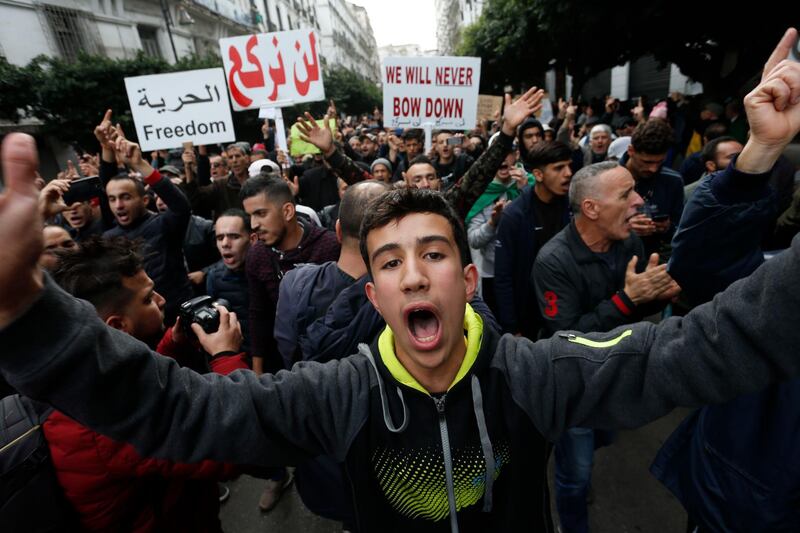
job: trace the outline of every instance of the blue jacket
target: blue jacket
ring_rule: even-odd
[[[800,526],[800,453],[800,380],[796,379],[755,394],[745,395],[725,404],[702,408],[687,418],[663,445],[650,470],[685,506],[691,519],[704,531],[727,532],[797,531]],[[764,228],[773,220],[776,211],[774,192],[768,186],[769,173],[756,176],[743,174],[733,168],[735,161],[727,169],[703,180],[687,205],[673,242],[673,253],[668,269],[694,303],[706,301],[736,280],[748,276],[764,261],[759,245]],[[797,324],[776,324],[775,327],[797,328]]]
[[[530,281],[531,273],[538,252],[544,244],[537,236],[538,223],[534,207],[534,188],[530,185],[522,191],[521,195],[505,208],[498,227],[495,248],[495,295],[497,303],[497,317],[503,332],[515,334],[520,333],[535,340],[541,322],[534,288]],[[554,200],[563,202],[564,210],[563,226],[568,225],[570,216],[567,198]]]
[[[280,284],[274,331],[277,346],[286,368],[291,368],[298,360],[319,360],[318,355],[311,351],[307,356],[300,353],[299,338],[310,324],[326,313],[330,305],[342,291],[353,284],[355,280],[340,269],[335,260],[319,264],[303,264],[286,273]],[[338,352],[337,359],[356,352]],[[373,339],[362,339],[357,342],[369,342]]]
[[[243,267],[236,271],[229,269],[221,259],[209,267],[206,277],[206,294],[215,299],[223,298],[231,304],[230,309],[235,312],[240,323],[243,336],[241,350],[249,354],[250,350],[249,313],[249,294],[248,281]]]

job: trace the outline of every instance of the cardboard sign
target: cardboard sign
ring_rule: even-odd
[[[186,142],[202,145],[231,142],[236,140],[222,68],[214,68],[172,73],[124,78],[125,84],[140,146],[143,151],[177,148]]]
[[[321,65],[319,57],[319,40],[314,30],[294,30],[282,32],[269,33],[220,39],[220,48],[234,110],[258,109],[265,106],[280,107],[325,99]]]
[[[297,123],[292,125],[290,132],[290,155],[292,156],[310,154],[318,154],[322,152],[315,146],[302,140],[300,136],[300,131]],[[336,134],[336,123],[334,119],[329,119],[329,124],[332,134]],[[324,120],[315,120],[319,127],[324,128]]]
[[[479,95],[478,100],[477,121],[494,120],[495,118],[495,114],[500,112],[503,101],[503,96],[485,95]]]
[[[435,128],[468,129],[475,126],[480,76],[480,58],[464,57],[388,57],[383,60],[382,68],[384,124],[393,128],[401,127],[405,128],[418,127],[428,122]]]

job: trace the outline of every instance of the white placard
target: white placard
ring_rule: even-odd
[[[480,74],[480,58],[466,57],[386,57],[382,64],[383,102],[384,123],[392,128],[403,127],[419,127],[425,123],[432,123],[434,128],[471,129],[476,123]]]
[[[143,151],[181,147],[182,143],[191,141],[196,145],[215,144],[235,141],[235,135],[225,82],[224,71],[220,68],[198,70],[125,78],[125,84],[140,146]]]
[[[259,118],[270,119],[275,121],[275,141],[278,148],[287,154],[289,153],[282,111],[280,108],[266,107],[259,110]]]
[[[219,43],[232,103],[235,110],[239,111],[267,106],[280,107],[325,99],[322,71],[319,55],[320,42],[314,30],[294,30],[289,31],[233,37],[220,39]]]

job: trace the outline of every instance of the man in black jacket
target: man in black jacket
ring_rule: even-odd
[[[519,197],[504,208],[498,229],[495,247],[495,294],[497,302],[497,317],[504,332],[525,336],[535,341],[541,325],[530,275],[538,251],[569,222],[569,210],[566,196],[572,175],[570,147],[560,142],[536,143],[525,157],[527,167],[532,169],[535,180],[534,186],[525,188]]]
[[[613,161],[583,167],[572,179],[568,196],[575,219],[543,247],[536,260],[532,276],[539,307],[548,334],[563,330],[575,330],[580,332],[609,331],[618,326],[641,319],[657,309],[644,304],[675,297],[679,289],[666,272],[666,265],[658,266],[658,256],[654,253],[646,263],[642,242],[631,230],[631,219],[644,202],[634,189],[634,181],[629,171]],[[596,434],[591,428],[572,428],[563,435],[556,448],[556,499],[562,530],[566,533],[588,532],[586,500],[589,491]]]
[[[112,177],[106,185],[106,192],[111,209],[118,225],[103,234],[109,237],[121,235],[131,240],[142,239],[146,242],[143,251],[145,263],[145,271],[155,283],[155,290],[166,298],[165,321],[169,326],[174,322],[180,304],[192,297],[183,254],[182,245],[191,214],[189,202],[182,192],[168,179],[164,178],[143,158],[138,144],[128,141],[121,130],[117,128],[114,143],[118,159],[145,177],[143,182],[123,174]],[[149,197],[145,192],[145,184],[151,187],[168,208],[162,213],[154,213],[148,210]]]

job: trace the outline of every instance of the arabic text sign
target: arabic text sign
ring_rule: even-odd
[[[235,135],[222,68],[215,68],[154,75],[125,78],[126,89],[141,149],[145,151],[180,147],[184,142],[192,142],[196,145],[214,144],[235,141]]]
[[[469,129],[475,126],[480,76],[480,58],[462,57],[386,57],[382,65],[383,99],[383,112],[385,123],[393,127],[417,127],[424,123],[431,123],[437,128]]]
[[[278,107],[325,99],[321,65],[319,59],[319,40],[313,30],[293,30],[281,32],[220,39],[220,47],[233,106],[238,111],[272,105]]]

